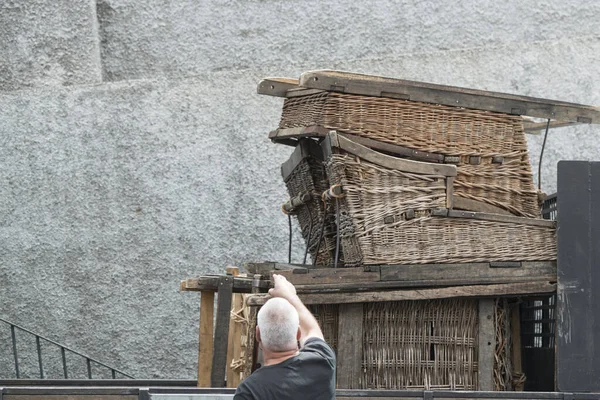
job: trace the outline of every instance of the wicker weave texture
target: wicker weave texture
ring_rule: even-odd
[[[436,217],[431,217],[430,209],[445,207],[446,193],[442,176],[411,174],[378,166],[348,154],[333,154],[327,162],[327,168],[330,184],[342,184],[346,197],[337,200],[340,211],[340,228],[342,248],[347,266],[366,264],[399,264],[450,263],[523,260],[552,260],[556,258],[556,240],[554,228],[508,222],[502,222]],[[413,208],[416,218],[406,219],[406,212]]]
[[[456,194],[502,207],[517,215],[531,217],[539,217],[539,207],[528,156],[526,140],[520,117],[496,113],[393,99],[328,92],[286,99],[279,128],[287,128],[320,125],[326,128],[415,149],[459,157]],[[470,156],[481,156],[481,165],[470,165]],[[506,160],[501,164],[492,164],[493,156],[502,156]]]
[[[330,205],[324,204],[321,200],[321,195],[329,186],[324,166],[320,161],[308,156],[300,162],[285,182],[290,198],[306,192],[311,193],[311,200],[307,205],[300,207],[294,214],[298,221],[313,261],[316,257],[316,266],[328,266],[333,264],[333,255],[336,244],[335,217],[333,212]],[[323,231],[323,238],[320,245],[317,244]],[[343,254],[341,260],[343,261]]]
[[[478,315],[477,300],[453,299],[430,301],[408,301],[366,304],[364,308],[363,377],[361,384],[362,389],[426,389],[475,390],[477,386],[477,347]]]

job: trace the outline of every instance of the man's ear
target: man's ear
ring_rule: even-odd
[[[301,335],[301,330],[299,326],[297,333],[297,341],[300,341]]]
[[[256,338],[257,342],[261,343],[261,341],[260,330],[258,326],[256,326]]]

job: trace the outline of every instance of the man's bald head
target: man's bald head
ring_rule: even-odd
[[[287,351],[297,348],[297,343],[299,324],[299,315],[295,308],[286,300],[282,298],[272,298],[265,303],[258,312],[257,323],[260,333],[261,342],[263,347],[271,351]]]

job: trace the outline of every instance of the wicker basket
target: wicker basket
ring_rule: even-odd
[[[339,215],[339,225],[342,249],[346,266],[391,264],[453,263],[499,261],[556,260],[556,245],[555,224],[550,221],[499,215],[438,210],[445,207],[451,207],[451,174],[442,170],[445,165],[429,164],[399,159],[381,154],[335,134],[330,134],[322,145],[327,156],[327,173],[330,185],[342,185],[344,197],[334,199]]]
[[[333,264],[336,242],[335,216],[331,204],[324,203],[321,199],[322,193],[329,188],[328,182],[323,161],[322,151],[318,144],[310,139],[301,139],[289,160],[282,164],[281,172],[291,199],[309,193],[309,200],[302,205],[294,208],[291,212],[298,220],[304,238],[308,247],[308,251],[317,266],[328,266]],[[338,259],[343,263],[343,254]]]
[[[458,174],[455,184],[455,195],[484,202],[504,209],[516,215],[539,218],[539,205],[533,181],[522,120],[519,116],[387,98],[354,95],[331,92],[323,92],[315,94],[285,99],[279,129],[315,126],[321,127],[427,152],[439,153],[457,158]]]

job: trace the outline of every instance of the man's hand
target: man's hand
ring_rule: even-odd
[[[291,302],[296,296],[296,290],[293,284],[288,281],[283,275],[273,274],[274,288],[269,289],[269,294],[273,297],[280,297],[285,299]]]

